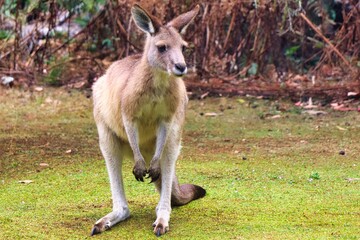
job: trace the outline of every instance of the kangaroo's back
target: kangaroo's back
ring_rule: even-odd
[[[121,136],[126,138],[123,128],[122,120],[121,115],[121,100],[124,91],[128,85],[130,77],[136,72],[137,65],[139,65],[142,54],[136,54],[117,61],[111,64],[111,65],[104,75],[97,80],[94,84],[92,88],[93,92],[94,110],[94,117],[97,122],[100,121],[104,122],[108,127]]]

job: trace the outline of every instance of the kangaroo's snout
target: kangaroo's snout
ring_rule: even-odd
[[[180,63],[178,63],[174,65],[173,71],[174,75],[178,76],[182,76],[186,74],[187,72],[187,68],[186,64]]]

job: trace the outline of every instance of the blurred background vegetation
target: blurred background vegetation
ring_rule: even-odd
[[[264,0],[232,1],[195,1],[165,0],[161,1],[103,0],[0,0],[0,76],[2,84],[30,88],[37,85],[66,86],[71,88],[88,89],[113,61],[142,51],[144,36],[135,26],[131,18],[130,8],[134,2],[138,2],[151,13],[157,16],[165,22],[200,3],[201,10],[194,23],[190,25],[184,38],[191,43],[186,52],[187,63],[192,71],[186,78],[188,89],[195,94],[250,94],[268,96],[320,96],[343,98],[350,92],[360,93],[360,2],[356,0],[280,0],[276,1]]]

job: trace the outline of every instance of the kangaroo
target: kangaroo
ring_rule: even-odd
[[[175,166],[181,147],[181,137],[185,116],[185,111],[188,101],[185,85],[181,77],[187,73],[187,66],[184,59],[183,52],[187,44],[182,38],[180,34],[195,17],[199,11],[198,4],[194,9],[175,18],[165,25],[138,5],[134,4],[131,10],[132,16],[138,28],[145,32],[147,36],[143,53],[127,57],[112,64],[104,75],[97,80],[93,86],[94,116],[98,131],[100,148],[106,163],[112,196],[113,210],[108,214],[97,221],[93,227],[91,235],[103,232],[118,223],[128,218],[130,213],[124,190],[122,175],[122,158],[134,158],[133,173],[137,181],[144,181],[144,176],[150,178],[160,193],[160,199],[156,208],[156,219],[153,225],[156,236],[164,235],[169,229],[171,207],[184,205],[193,200],[204,197],[206,192],[202,187],[191,184],[180,185],[175,174]]]

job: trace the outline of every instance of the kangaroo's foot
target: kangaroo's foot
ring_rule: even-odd
[[[133,173],[137,181],[141,181],[144,182],[144,179],[143,179],[146,175],[147,173],[145,161],[142,158],[141,160],[137,160],[135,161],[135,165],[133,169]]]
[[[150,163],[150,167],[148,171],[148,175],[149,174],[147,178],[151,178],[151,182],[150,183],[157,181],[159,179],[161,171],[160,164],[160,160],[158,158],[154,158]]]
[[[156,234],[155,235],[159,237],[169,231],[169,222],[171,209],[169,210],[164,209],[162,210],[157,210],[157,218],[153,224],[154,230],[152,231]]]
[[[114,211],[108,214],[102,218],[97,221],[93,227],[90,235],[92,236],[96,234],[98,234],[104,231],[109,229],[116,224],[126,219],[130,216],[130,212],[128,208],[123,208],[122,210],[118,211]]]
[[[158,237],[166,233],[169,229],[169,225],[168,221],[166,221],[162,218],[158,218],[153,224],[154,229],[153,231],[157,237]]]

